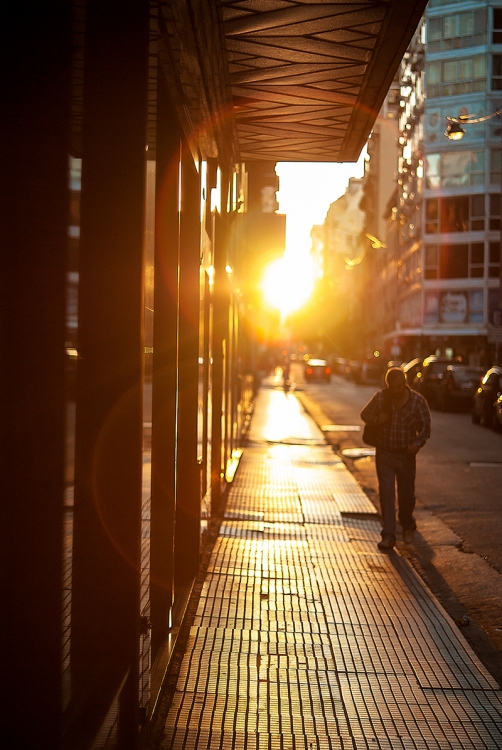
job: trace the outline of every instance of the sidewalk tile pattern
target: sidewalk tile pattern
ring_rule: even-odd
[[[388,555],[378,553],[379,523],[368,516],[370,503],[344,465],[323,442],[322,435],[294,397],[277,390],[262,390],[258,396],[250,437],[228,501],[227,510],[212,555],[166,725],[161,750],[298,750],[374,750],[454,750],[502,747],[502,692],[443,610],[405,560],[396,553]]]

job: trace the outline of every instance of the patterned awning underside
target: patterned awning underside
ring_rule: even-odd
[[[240,153],[242,160],[259,159],[287,161],[349,161],[357,159],[383,101],[394,74],[425,8],[426,0],[364,0],[359,2],[324,0],[221,0],[225,40]]]
[[[227,163],[256,160],[285,161],[356,161],[366,141],[400,62],[424,12],[427,0],[159,0],[159,58],[179,120],[195,155],[220,158]]]

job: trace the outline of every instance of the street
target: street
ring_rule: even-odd
[[[432,409],[432,436],[417,458],[417,503],[416,514],[418,529],[413,544],[408,546],[398,540],[399,551],[407,556],[450,614],[463,628],[463,634],[499,681],[502,675],[502,547],[500,540],[502,529],[502,435],[472,424],[469,413],[443,413]],[[304,383],[302,365],[294,363],[291,369],[292,380],[296,383],[296,394],[319,426],[336,425],[323,433],[336,452],[341,454],[346,464],[378,509],[378,491],[373,457],[350,458],[342,454],[347,449],[363,447],[360,410],[380,385],[359,385],[338,376],[332,377],[331,383]],[[339,426],[351,426],[352,430],[342,431]]]

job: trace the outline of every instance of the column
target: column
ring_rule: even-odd
[[[143,382],[143,302],[145,193],[149,7],[148,0],[87,0],[86,16],[82,166],[81,228],[75,475],[75,512],[71,643],[72,709],[78,707],[66,736],[66,746],[75,748],[98,729],[113,699],[119,693],[118,748],[138,747],[138,683],[141,538]]]
[[[199,333],[200,214],[200,178],[188,146],[184,143],[181,172],[181,196],[179,270],[178,383],[177,444],[177,477],[175,535],[175,591],[180,600],[185,598],[198,571],[200,538],[200,470],[197,460],[198,353]]]
[[[223,353],[224,343],[227,337],[228,329],[228,285],[225,268],[227,260],[228,226],[227,200],[230,176],[229,170],[221,169],[221,208],[222,216],[215,216],[214,259],[215,276],[214,280],[213,303],[213,355],[212,378],[212,409],[211,440],[212,444],[211,459],[211,486],[212,508],[213,515],[218,515],[221,511],[222,496],[221,491],[221,473],[223,469],[222,455],[223,445],[222,419],[223,415],[224,363]]]
[[[0,220],[1,224],[0,285],[2,312],[0,324],[0,392],[2,415],[0,421],[1,552],[2,600],[2,745],[20,750],[60,746],[61,694],[62,525],[65,453],[65,342],[67,234],[69,204],[68,181],[71,27],[71,3],[48,0],[42,4],[19,0],[5,0],[1,36],[2,84]]]
[[[151,515],[151,592],[152,658],[167,636],[173,597],[174,557],[174,530],[176,486],[176,429],[177,371],[178,280],[179,228],[179,187],[180,139],[176,115],[171,104],[163,72],[159,67],[158,76],[157,109],[157,149],[156,182],[154,332],[152,413],[152,482]]]

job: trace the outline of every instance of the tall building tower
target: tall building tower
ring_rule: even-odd
[[[387,360],[409,360],[424,350],[428,354],[430,343],[424,340],[423,317],[423,251],[422,210],[424,183],[424,112],[425,18],[419,25],[406,52],[368,144],[369,161],[365,168],[363,208],[365,212],[366,256],[361,267],[365,291],[364,330],[366,352],[379,350]]]
[[[502,120],[496,117],[465,126],[465,135],[461,141],[452,141],[444,136],[446,118],[470,114],[472,119],[479,119],[502,109],[502,6],[491,0],[430,0],[427,10],[426,61],[424,131],[425,180],[422,207],[423,248],[421,269],[422,289],[422,316],[420,354],[435,352],[459,354],[473,362],[485,363],[494,356],[493,322],[499,303],[500,271],[501,142]]]
[[[435,353],[463,356],[467,362],[489,365],[502,354],[502,333],[500,308],[501,186],[502,172],[501,161],[502,116],[490,116],[502,108],[502,0],[466,0],[430,0],[425,16],[403,58],[399,75],[398,150],[370,154],[369,177],[380,172],[380,164],[394,161],[396,172],[395,190],[386,207],[386,247],[370,252],[373,279],[366,296],[373,323],[366,326],[367,345],[381,349],[388,358],[406,360]],[[464,126],[464,139],[453,141],[444,136],[448,118],[465,116],[478,121]],[[377,218],[367,209],[375,206],[370,179],[365,187],[367,219],[368,232],[377,236]],[[380,143],[375,141],[373,151],[380,151]]]

